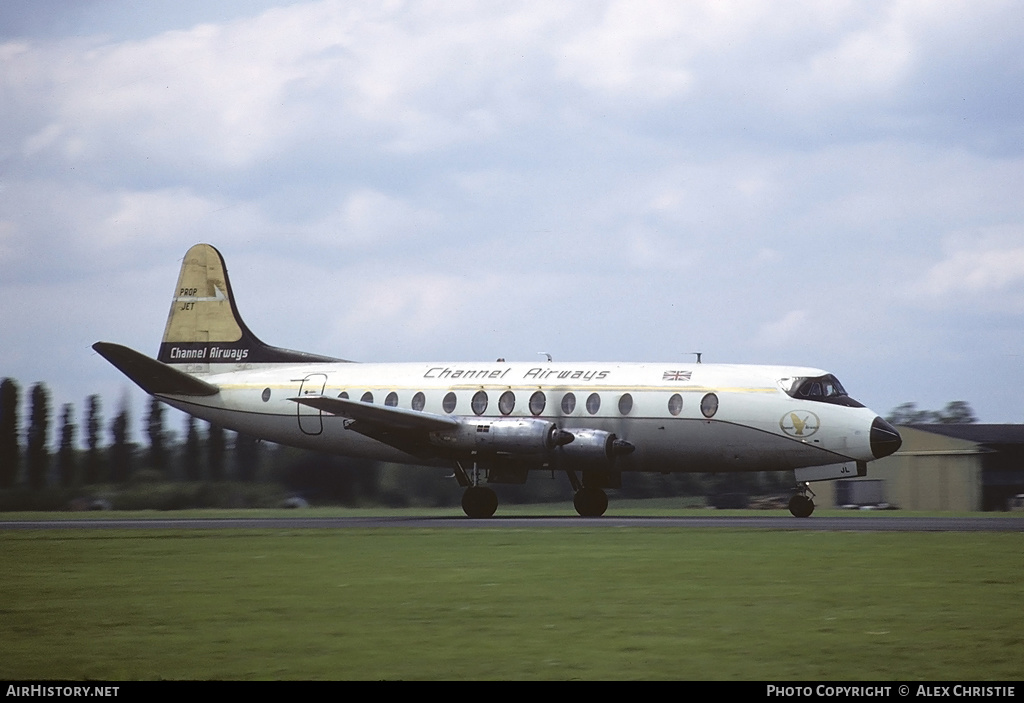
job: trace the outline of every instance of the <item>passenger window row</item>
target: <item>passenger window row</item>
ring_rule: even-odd
[[[497,406],[501,415],[508,416],[514,412],[517,402],[516,393],[508,389],[498,397]],[[541,416],[547,407],[547,395],[542,391],[536,391],[528,398],[528,411],[534,416]],[[470,408],[475,415],[484,415],[489,407],[490,397],[487,391],[479,390],[470,399]],[[703,398],[700,405],[701,413],[709,419],[716,414],[718,407],[718,397],[713,393],[708,393]],[[577,401],[574,392],[568,392],[561,397],[560,407],[563,415],[572,415],[576,409]],[[594,392],[587,396],[584,407],[589,415],[595,415],[600,411],[602,400],[600,393]],[[630,393],[623,393],[618,400],[618,413],[623,416],[630,415],[635,401]],[[442,401],[442,411],[447,414],[455,414],[458,404],[458,397],[455,392],[447,392]],[[678,416],[683,410],[683,397],[678,393],[674,393],[667,401],[668,412],[673,416]],[[410,406],[414,411],[422,411],[426,403],[424,392],[416,392],[411,399]],[[393,391],[388,393],[384,400],[385,406],[397,407],[399,402],[398,394]],[[360,402],[373,403],[374,397],[372,391],[366,391],[360,397]],[[350,394],[343,390],[338,397],[348,399]]]

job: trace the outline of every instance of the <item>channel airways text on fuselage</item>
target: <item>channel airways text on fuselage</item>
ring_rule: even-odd
[[[468,368],[445,366],[432,366],[424,373],[423,377],[429,379],[466,380],[499,380],[506,379],[512,370],[511,365],[503,368]],[[518,380],[532,380],[585,381],[604,380],[612,372],[608,370],[554,369],[549,368],[535,367],[529,369],[518,376]]]

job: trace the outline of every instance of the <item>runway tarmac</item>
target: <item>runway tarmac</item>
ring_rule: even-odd
[[[584,518],[571,516],[515,517],[475,520],[463,517],[335,517],[235,518],[112,518],[49,520],[0,520],[1,530],[120,529],[340,529],[381,528],[508,529],[580,527],[711,528],[804,531],[900,532],[1024,532],[1024,517],[917,517],[863,516],[794,518],[785,516],[745,517],[718,516],[698,517],[618,517]]]

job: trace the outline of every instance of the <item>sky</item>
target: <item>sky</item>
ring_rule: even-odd
[[[89,348],[100,339],[156,355],[181,259],[192,243],[210,242],[225,255],[241,314],[257,336],[274,345],[362,361],[538,360],[542,351],[561,361],[690,361],[699,350],[705,362],[805,365],[832,371],[852,395],[883,415],[905,401],[932,410],[966,399],[982,422],[1024,422],[1024,14],[1017,3],[994,1],[749,2],[628,0],[444,2],[7,1],[0,9],[0,374],[17,380],[24,396],[36,381],[50,387],[55,426],[61,403],[73,403],[80,418],[88,394],[101,394],[107,420],[123,402],[140,421],[147,397]]]

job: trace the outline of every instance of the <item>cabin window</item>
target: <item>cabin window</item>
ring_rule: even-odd
[[[506,391],[499,397],[499,410],[503,416],[511,414],[515,406],[515,394],[511,391]]]
[[[262,402],[268,402],[271,397],[271,388],[265,388],[262,393]]]
[[[586,409],[591,415],[596,414],[600,410],[601,400],[598,393],[593,393],[586,399]]]
[[[717,412],[719,405],[719,400],[716,394],[712,393],[708,393],[702,398],[700,406],[702,414],[707,418],[712,418]]]
[[[633,400],[631,394],[625,393],[619,398],[618,408],[621,415],[628,415],[632,409],[633,405]]]
[[[482,390],[475,393],[471,402],[472,411],[477,415],[483,415],[487,408],[488,404],[488,397],[485,391]]]
[[[536,391],[531,395],[529,403],[529,408],[532,415],[537,416],[541,415],[544,411],[546,404],[546,399],[545,394],[541,391]]]
[[[457,403],[457,395],[453,392],[448,392],[444,397],[442,403],[442,408],[444,412],[450,414],[455,411]]]
[[[425,406],[425,396],[423,392],[417,392],[413,397],[411,402],[411,406],[413,410],[418,411],[422,411]]]
[[[676,393],[669,398],[668,405],[668,410],[672,416],[678,416],[681,412],[683,405],[683,400],[680,394]]]
[[[347,391],[341,391],[343,392],[339,393],[338,398],[343,399],[349,399],[349,395]]]
[[[362,395],[360,401],[366,403],[373,403],[374,400],[372,392],[368,391]]]
[[[576,404],[576,399],[574,394],[570,392],[564,395],[561,402],[561,408],[564,415],[571,415],[574,411]]]
[[[386,396],[384,405],[391,407],[396,407],[398,404],[398,394],[393,391]]]

